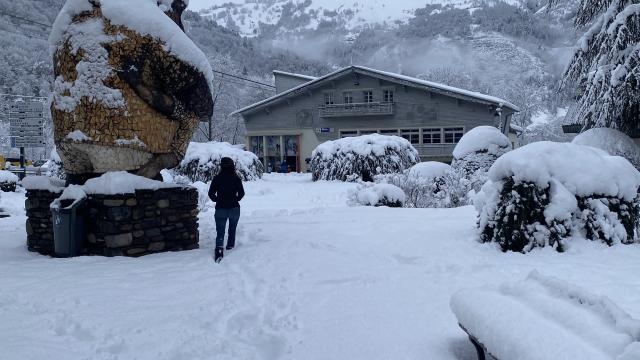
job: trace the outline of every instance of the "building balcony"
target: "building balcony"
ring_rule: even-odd
[[[335,118],[339,117],[362,116],[389,115],[394,115],[394,110],[393,103],[389,102],[371,102],[367,103],[332,104],[323,105],[319,106],[319,116],[322,118]]]

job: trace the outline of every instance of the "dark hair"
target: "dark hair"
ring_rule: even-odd
[[[233,160],[231,158],[227,157],[223,157],[220,162],[220,170],[219,174],[232,174],[235,176],[237,176],[235,169],[235,165]]]

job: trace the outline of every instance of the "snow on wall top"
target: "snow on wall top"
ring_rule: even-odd
[[[541,275],[534,271],[524,281],[504,284],[498,288],[486,288],[463,290],[453,295],[450,306],[461,325],[480,340],[494,356],[500,359],[516,359],[523,360],[546,359],[623,360],[638,359],[640,355],[640,321],[634,319],[604,296],[598,296],[558,279]]]
[[[371,134],[354,137],[351,137],[325,142],[319,145],[312,153],[312,157],[320,155],[325,159],[329,159],[335,154],[341,153],[345,154],[350,153],[355,153],[365,157],[371,155],[380,156],[386,154],[386,150],[391,148],[397,151],[411,151],[416,161],[419,157],[417,150],[411,145],[409,141],[401,137],[395,136],[389,136],[377,134]]]
[[[56,193],[62,192],[65,186],[65,181],[60,179],[44,176],[28,176],[23,179],[21,183],[24,188],[28,190],[44,190]]]
[[[459,159],[467,155],[481,151],[486,151],[490,154],[497,155],[503,150],[506,149],[510,150],[512,146],[510,140],[496,128],[491,126],[479,126],[472,129],[464,135],[454,149],[453,154],[454,158]]]
[[[515,182],[532,182],[543,188],[549,186],[554,179],[561,183],[568,190],[577,196],[586,196],[594,194],[619,197],[631,201],[637,196],[637,192],[640,185],[640,174],[629,161],[621,157],[608,155],[603,151],[589,146],[585,146],[567,143],[543,142],[532,143],[507,153],[498,158],[489,171],[490,180],[497,182],[512,176]]]
[[[617,130],[608,128],[592,128],[576,136],[572,142],[574,144],[590,146],[603,150],[611,155],[622,156],[631,161],[636,167],[640,166],[640,147],[627,135]]]
[[[103,194],[107,195],[126,194],[130,194],[135,193],[136,190],[156,190],[166,188],[172,188],[181,187],[178,185],[165,183],[160,181],[153,180],[122,171],[116,172],[108,172],[97,178],[88,180],[82,188],[86,194]]]
[[[181,60],[193,66],[205,75],[209,83],[213,83],[213,74],[209,63],[205,55],[177,25],[160,8],[156,0],[136,0],[134,5],[130,0],[99,0],[103,16],[114,25],[122,25],[143,35],[149,35],[162,41],[166,50]],[[50,50],[52,56],[58,47],[65,41],[68,29],[72,22],[73,16],[85,11],[92,11],[92,6],[89,0],[67,0],[55,21],[49,38]]]

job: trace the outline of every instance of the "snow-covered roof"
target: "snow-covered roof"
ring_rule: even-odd
[[[361,66],[351,66],[338,70],[295,87],[276,95],[233,112],[231,115],[239,114],[282,100],[290,94],[296,94],[301,89],[319,84],[325,81],[341,77],[353,72],[361,73],[376,77],[384,77],[391,81],[404,82],[411,86],[428,88],[432,91],[447,95],[467,98],[482,102],[494,104],[500,107],[504,106],[517,111],[521,111],[518,107],[507,101],[496,97],[462,89],[403,75],[374,69]]]
[[[277,70],[273,70],[273,74],[276,75],[281,75],[293,77],[307,80],[311,81],[317,79],[317,77],[306,75],[288,72]]]

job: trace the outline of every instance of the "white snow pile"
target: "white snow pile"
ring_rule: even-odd
[[[61,195],[50,204],[50,209],[70,208],[78,202],[86,198],[87,196],[83,186],[77,185],[71,185],[64,189]]]
[[[238,147],[225,142],[215,142],[203,143],[191,142],[180,165],[173,170],[175,174],[185,176],[193,182],[200,181],[207,183],[211,181],[215,175],[219,173],[220,169],[220,162],[223,157],[229,157],[234,161],[237,174],[245,181],[250,181],[259,180],[262,176],[264,170],[263,165],[257,156],[251,152],[246,151]]]
[[[373,206],[377,207],[381,206],[396,207],[401,207],[404,205],[406,198],[404,191],[395,185],[389,184],[364,184],[364,185],[354,190],[350,191],[349,196],[349,201],[351,205],[356,205]]]
[[[524,281],[503,284],[497,288],[485,288],[461,290],[453,295],[450,302],[451,309],[462,326],[482,343],[493,356],[499,359],[536,360],[545,359],[618,360],[633,360],[640,359],[640,321],[634,319],[606,297],[592,294],[582,289],[555,278],[541,275],[534,270]]]
[[[482,152],[498,156],[510,150],[512,146],[507,136],[500,132],[500,130],[492,126],[478,126],[465,133],[456,146],[453,152],[454,158],[461,159],[467,155]]]
[[[512,150],[512,145],[508,138],[496,128],[491,126],[479,126],[464,134],[460,141],[456,146],[453,152],[454,158],[452,162],[452,166],[461,183],[466,189],[465,193],[470,191],[477,192],[488,179],[487,173],[497,158]]]
[[[17,183],[19,180],[18,176],[9,171],[4,170],[0,170],[0,184],[5,183]]]
[[[40,191],[48,191],[56,193],[62,192],[65,186],[65,181],[61,179],[52,177],[44,176],[26,176],[21,182],[22,186],[27,190]]]
[[[640,173],[626,159],[616,156],[611,156],[600,150],[592,147],[567,143],[537,142],[512,151],[499,158],[489,171],[489,180],[473,200],[479,214],[479,224],[482,242],[498,242],[503,251],[528,251],[535,247],[552,246],[562,252],[567,244],[565,240],[573,235],[610,244],[633,243],[638,221],[638,190],[640,186]]]
[[[421,162],[415,165],[409,169],[408,174],[409,177],[420,181],[429,181],[435,179],[444,177],[447,173],[451,171],[451,166],[445,163],[432,161],[427,162]]]
[[[92,19],[78,23],[73,23],[73,18],[80,13],[92,10],[91,0],[67,0],[55,21],[49,39],[50,51],[51,55],[68,40],[74,54],[81,48],[83,49],[83,59],[76,67],[78,75],[74,82],[66,82],[60,75],[54,82],[54,92],[56,107],[64,111],[72,111],[83,96],[94,102],[99,102],[110,108],[122,107],[125,101],[120,91],[107,86],[104,81],[114,73],[108,61],[108,53],[104,46],[105,43],[121,40],[117,37],[105,35],[104,30],[104,23],[102,19]],[[204,54],[175,23],[163,11],[156,0],[137,0],[134,5],[130,0],[99,0],[99,4],[103,16],[113,25],[121,25],[142,35],[148,35],[161,41],[165,49],[177,58],[199,70],[207,79],[210,85],[213,81],[213,75],[209,62]]]
[[[627,135],[617,130],[609,128],[593,128],[582,133],[575,137],[572,143],[582,145],[591,146],[605,151],[611,155],[620,156],[628,160],[638,169],[640,169],[640,147]]]
[[[166,183],[131,174],[125,171],[119,171],[115,172],[107,172],[99,177],[88,180],[81,189],[87,194],[117,195],[120,194],[132,194],[139,190],[157,190],[165,188],[173,188],[178,187],[178,185]]]
[[[367,172],[371,176],[385,174],[402,173],[420,161],[418,152],[406,139],[396,136],[388,136],[376,134],[372,134],[324,142],[313,151],[310,166],[314,181],[321,180],[335,180],[346,181],[363,176],[363,172]]]

